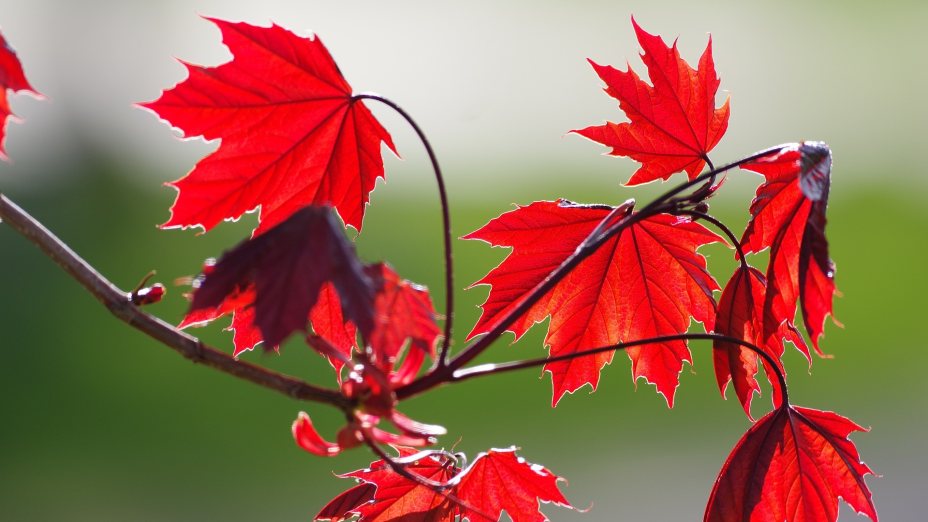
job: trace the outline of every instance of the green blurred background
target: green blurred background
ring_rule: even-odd
[[[21,56],[31,81],[50,101],[15,96],[12,107],[27,122],[8,127],[7,149],[15,163],[0,165],[0,186],[112,280],[128,290],[152,268],[170,288],[166,300],[149,311],[178,322],[186,304],[172,282],[245,237],[254,223],[252,215],[206,234],[157,230],[175,194],[160,184],[179,177],[215,145],[178,141],[168,128],[130,103],[154,98],[184,75],[171,56],[209,65],[227,60],[216,30],[196,14],[318,31],[356,90],[375,89],[404,105],[428,131],[447,171],[456,237],[465,234],[518,203],[561,197],[587,202],[645,201],[662,187],[620,188],[635,167],[631,161],[599,156],[601,148],[564,131],[622,116],[583,59],[641,68],[628,15],[668,39],[679,33],[683,56],[694,62],[712,31],[718,72],[733,104],[729,132],[712,157],[719,164],[784,140],[824,139],[836,155],[828,228],[841,296],[834,305],[844,329],[828,324],[823,348],[835,358],[815,361],[810,372],[796,351],[787,354],[792,396],[799,405],[836,410],[873,430],[853,437],[865,461],[884,477],[868,479],[883,520],[918,521],[928,512],[925,402],[921,380],[928,358],[924,336],[928,183],[920,166],[928,118],[923,27],[928,11],[921,3],[802,2],[748,3],[513,2],[501,7],[486,1],[453,6],[411,3],[261,2],[0,2],[0,27]],[[331,475],[364,466],[372,457],[361,449],[328,461],[311,456],[294,446],[288,428],[299,410],[308,409],[324,434],[334,433],[341,421],[329,408],[294,401],[189,362],[119,322],[22,238],[0,225],[0,505],[0,520],[305,520],[349,483]],[[545,507],[552,520],[698,520],[719,467],[748,424],[736,400],[719,399],[707,345],[693,345],[695,367],[685,367],[674,410],[643,381],[635,390],[624,355],[606,369],[598,392],[583,390],[550,409],[550,381],[534,371],[476,380],[439,390],[403,405],[410,416],[449,428],[443,443],[471,453],[519,444],[522,455],[570,479],[565,494],[587,514]],[[379,107],[374,110],[392,133],[405,160],[387,159],[388,183],[377,186],[358,247],[365,260],[388,259],[402,275],[430,286],[435,303],[443,303],[438,208],[420,147],[398,118]],[[328,386],[332,374],[317,357],[295,343],[278,356],[249,353],[245,358]],[[713,212],[740,231],[758,177],[736,171],[713,204]],[[506,254],[473,241],[455,244],[459,289],[480,277]],[[512,348],[503,340],[484,360],[539,357],[544,328],[539,326]],[[476,319],[486,288],[458,293],[458,343]],[[706,248],[713,271],[723,284],[732,265],[729,251]],[[231,336],[217,325],[193,332],[211,344],[231,350]],[[841,520],[856,518],[845,506]],[[758,415],[769,402],[756,400]]]

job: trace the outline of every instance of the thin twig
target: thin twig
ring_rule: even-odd
[[[735,248],[741,264],[742,268],[746,268],[749,266],[741,243],[730,228],[718,219],[704,212],[693,210],[683,210],[675,212],[676,215],[686,215],[709,222],[715,226],[725,234]]]
[[[455,382],[482,376],[499,374],[543,365],[611,351],[617,351],[644,345],[658,344],[675,341],[698,340],[706,340],[719,341],[739,345],[752,351],[766,361],[776,374],[780,386],[783,391],[783,402],[788,402],[787,386],[785,376],[778,362],[764,350],[749,342],[730,336],[714,333],[684,333],[671,335],[659,336],[606,346],[599,347],[551,357],[547,357],[503,363],[493,363],[480,365],[455,371],[451,380]]]
[[[208,366],[238,378],[246,380],[296,399],[330,404],[345,411],[352,407],[351,401],[337,391],[318,387],[298,379],[268,370],[262,367],[238,360],[223,352],[205,345],[197,339],[177,329],[173,326],[143,311],[130,301],[130,295],[109,281],[38,221],[4,195],[0,193],[0,220],[33,243],[107,308],[115,317],[172,349],[191,361]]]
[[[442,215],[445,273],[445,318],[443,338],[438,360],[438,366],[442,367],[446,365],[453,333],[454,299],[454,279],[452,247],[452,236],[450,216],[450,208],[442,172],[436,155],[426,135],[409,113],[408,113],[393,101],[376,94],[365,93],[353,96],[353,99],[367,99],[380,102],[395,110],[398,114],[406,120],[416,133],[424,147],[431,163],[434,175],[437,183]]]

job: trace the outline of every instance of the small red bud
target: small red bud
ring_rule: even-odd
[[[129,296],[132,303],[138,306],[150,305],[161,301],[166,292],[165,287],[160,283],[156,283],[150,287],[146,287],[136,290]]]

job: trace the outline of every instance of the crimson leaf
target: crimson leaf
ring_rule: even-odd
[[[643,30],[632,18],[632,22],[639,42],[644,52],[641,57],[647,67],[652,86],[641,80],[633,70],[621,71],[589,61],[606,86],[606,93],[617,99],[630,122],[617,124],[609,122],[601,126],[593,126],[573,132],[612,148],[611,155],[628,157],[643,164],[627,182],[630,186],[670,177],[675,172],[686,171],[690,179],[696,177],[705,165],[708,151],[712,150],[727,130],[729,115],[729,101],[716,110],[715,98],[720,82],[716,74],[712,52],[711,37],[696,71],[681,58],[675,42],[672,48],[667,46],[659,36],[652,35]]]
[[[603,244],[507,329],[519,338],[534,324],[550,316],[551,322],[545,342],[554,356],[637,339],[686,332],[692,318],[710,326],[715,320],[715,302],[711,293],[719,287],[706,269],[705,258],[695,252],[698,247],[723,240],[703,226],[686,218],[659,213],[637,222]],[[464,238],[484,240],[494,246],[512,247],[513,251],[503,262],[475,284],[487,284],[492,286],[481,316],[469,337],[488,332],[569,256],[614,208],[606,206],[577,204],[561,200],[556,202],[536,202],[502,215]],[[685,341],[672,341],[628,349],[634,379],[642,377],[655,384],[671,406],[683,361],[692,361]],[[572,393],[587,383],[596,388],[601,368],[612,360],[612,351],[546,364],[545,369],[552,373],[554,405],[566,393]]]
[[[735,447],[722,469],[711,494],[705,516],[707,522],[749,522],[772,521],[809,522],[833,522],[837,520],[839,496],[853,508],[876,522],[877,516],[864,476],[873,471],[861,462],[856,447],[848,438],[851,432],[865,430],[848,419],[831,412],[784,405],[774,410],[755,423]]]
[[[352,91],[319,38],[302,38],[279,26],[266,27],[209,19],[218,26],[233,57],[232,61],[214,68],[186,64],[190,77],[162,95],[158,100],[143,104],[187,135],[222,140],[219,149],[199,162],[187,176],[171,184],[179,191],[166,228],[201,226],[207,231],[223,220],[234,219],[260,206],[261,229],[269,228],[308,204],[332,205],[347,224],[360,230],[366,205],[377,178],[384,176],[379,144],[384,143],[395,152],[391,138],[360,100],[353,98]]]

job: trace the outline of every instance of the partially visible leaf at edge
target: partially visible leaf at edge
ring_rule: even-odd
[[[17,118],[11,112],[8,99],[8,92],[28,92],[41,99],[41,95],[30,85],[24,74],[21,63],[16,53],[6,40],[0,33],[0,159],[8,160],[4,148],[6,123],[11,117],[15,122]]]

